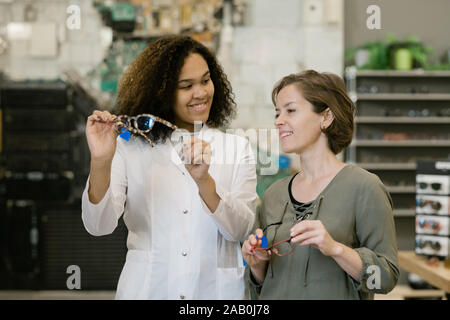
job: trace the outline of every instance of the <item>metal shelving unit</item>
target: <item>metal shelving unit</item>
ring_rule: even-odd
[[[352,143],[353,146],[358,147],[450,147],[450,140],[402,140],[398,141],[382,140],[354,140]]]
[[[360,166],[360,167],[370,171],[375,170],[386,170],[386,171],[390,170],[394,171],[403,170],[408,171],[412,170],[416,170],[417,165],[414,163],[365,163],[361,162],[357,164]]]
[[[393,213],[394,217],[415,217],[415,210],[413,209],[396,209],[392,211],[394,212]]]
[[[387,186],[387,191],[392,194],[393,193],[399,194],[401,193],[410,194],[415,192],[415,186],[389,186],[388,188]]]
[[[418,70],[406,71],[384,70],[359,70],[351,67],[346,70],[347,89],[357,108],[355,137],[345,153],[345,162],[355,164],[379,176],[393,199],[398,242],[401,250],[412,250],[414,246],[415,188],[415,175],[417,168],[416,162],[420,160],[441,160],[450,158],[450,71],[430,71]]]
[[[422,94],[418,93],[373,93],[375,94],[368,93],[358,94],[358,100],[377,101],[384,101],[382,100],[391,101],[395,101],[399,100],[406,101],[412,100],[413,101],[430,101],[434,100],[438,101],[445,100],[450,100],[450,94],[430,93],[426,93]]]
[[[392,117],[370,116],[362,116],[354,118],[357,124],[363,124],[363,123],[367,124],[376,123],[391,123],[420,124],[431,124],[435,123],[444,124],[450,124],[450,117],[419,117],[415,118],[409,117]]]
[[[428,71],[421,69],[416,69],[414,70],[405,71],[393,70],[358,70],[356,74],[361,77],[367,76],[365,77],[450,77],[450,71]]]

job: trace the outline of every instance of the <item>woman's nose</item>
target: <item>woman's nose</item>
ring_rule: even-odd
[[[200,86],[195,86],[193,94],[194,99],[195,98],[203,98],[206,94],[206,90]]]
[[[279,115],[275,118],[275,119],[274,123],[276,127],[278,127],[284,124],[285,122],[281,114]]]

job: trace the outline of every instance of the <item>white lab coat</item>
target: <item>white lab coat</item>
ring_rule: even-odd
[[[201,129],[199,138],[211,143],[212,157],[209,172],[216,184],[216,191],[221,199],[216,211],[212,214],[201,198],[196,184],[181,161],[171,141],[151,147],[144,139],[132,137],[128,142],[118,137],[116,152],[113,159],[110,186],[102,200],[97,204],[91,204],[87,195],[89,178],[82,196],[82,219],[87,232],[96,236],[111,234],[116,227],[119,218],[124,212],[124,221],[128,229],[126,262],[122,271],[117,288],[116,299],[242,299],[248,298],[244,278],[244,269],[239,240],[247,237],[253,228],[257,201],[255,160],[247,139],[205,126]]]

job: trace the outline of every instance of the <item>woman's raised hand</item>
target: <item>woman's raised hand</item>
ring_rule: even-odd
[[[91,155],[91,161],[99,162],[104,161],[112,161],[116,148],[116,140],[118,133],[115,127],[115,123],[114,122],[115,116],[111,115],[108,111],[102,111],[96,110],[87,118],[86,129],[86,135]]]

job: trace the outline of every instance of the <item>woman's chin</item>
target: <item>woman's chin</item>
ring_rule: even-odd
[[[295,153],[296,151],[296,149],[291,146],[282,144],[281,147],[282,152],[285,153]]]
[[[201,124],[202,126],[205,122],[206,123],[207,118],[203,118],[203,117],[201,118],[195,118],[192,120],[192,124],[195,125]]]
[[[208,119],[209,115],[209,113],[206,113],[200,116],[194,117],[194,121],[197,122],[205,123]]]

